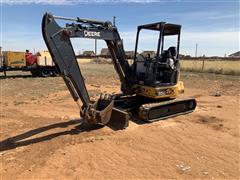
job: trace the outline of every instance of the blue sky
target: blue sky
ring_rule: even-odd
[[[10,50],[23,51],[26,49],[38,51],[46,49],[41,33],[41,23],[42,15],[47,11],[51,12],[56,15],[70,17],[75,17],[90,18],[102,20],[112,20],[113,15],[117,17],[116,22],[120,34],[124,41],[125,50],[133,50],[135,41],[136,27],[141,24],[156,22],[161,21],[165,21],[182,25],[181,48],[181,54],[187,54],[194,55],[196,42],[198,45],[198,55],[215,56],[215,55],[222,56],[230,54],[239,50],[239,1],[228,1],[214,0],[210,1],[200,0],[202,1],[182,0],[163,1],[151,0],[144,1],[138,0],[119,0],[115,1],[107,0],[53,0],[0,0],[1,4],[0,22],[0,44],[4,50]],[[148,34],[144,33],[141,41],[140,50],[150,50],[156,44],[156,40],[154,34]],[[76,52],[94,49],[94,41],[90,40],[78,40],[73,41],[74,48]],[[98,51],[105,46],[103,42],[98,42]]]

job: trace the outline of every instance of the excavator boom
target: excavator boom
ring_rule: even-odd
[[[97,102],[91,102],[85,84],[82,74],[77,62],[70,38],[88,38],[101,39],[105,40],[112,56],[114,66],[119,76],[120,81],[123,85],[121,90],[126,93],[131,93],[129,87],[130,81],[134,81],[134,78],[129,78],[131,75],[131,70],[127,61],[122,58],[125,54],[123,49],[122,42],[116,28],[112,26],[110,22],[104,22],[93,20],[75,18],[77,19],[54,16],[52,14],[46,13],[43,18],[42,23],[42,31],[43,37],[53,59],[69,90],[73,98],[77,103],[80,109],[81,116],[89,123],[99,124],[106,124],[110,121],[111,114],[123,113],[113,108],[113,98],[109,95],[102,95]],[[69,20],[79,22],[77,23],[67,24],[66,27],[61,27],[56,23],[55,19]],[[122,116],[127,120],[127,115],[124,111]]]

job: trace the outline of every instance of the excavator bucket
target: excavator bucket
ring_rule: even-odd
[[[81,116],[83,117],[85,122],[92,124],[101,124],[106,125],[109,121],[111,117],[114,102],[109,95],[102,96],[102,94],[99,99],[95,102],[89,106],[89,109],[83,108],[82,109],[80,112]]]

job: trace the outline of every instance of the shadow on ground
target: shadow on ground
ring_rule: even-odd
[[[40,77],[36,77],[31,75],[8,75],[6,76],[0,76],[0,79],[7,79],[12,78],[14,79],[17,78],[15,79],[20,78],[38,78]]]
[[[65,122],[57,123],[46,126],[45,126],[31,130],[15,136],[13,137],[8,138],[2,141],[0,141],[0,152],[9,150],[14,149],[18,147],[27,146],[31,144],[39,143],[41,142],[48,141],[60,136],[81,134],[79,133],[83,132],[86,132],[99,129],[105,126],[101,125],[90,125],[84,124],[82,119],[76,119]],[[106,125],[110,128],[115,131],[122,130],[128,127],[128,121],[127,123],[127,127],[125,121],[120,121],[120,119],[111,121]],[[31,137],[53,129],[60,128],[67,128],[68,126],[75,125],[76,123],[76,126],[72,129],[54,133],[39,137],[33,138],[31,138]],[[140,125],[140,124],[144,124],[146,123],[136,118],[133,118],[132,121]]]
[[[78,119],[74,120],[70,120],[70,121],[53,124],[35,129],[26,132],[13,137],[8,138],[0,142],[0,151],[5,151],[17,148],[18,147],[24,146],[50,140],[60,136],[69,135],[75,135],[80,133],[94,130],[102,128],[104,126],[98,125],[86,125],[82,123],[82,119]],[[59,128],[66,128],[71,125],[75,125],[73,124],[79,124],[73,128],[74,129],[59,132],[40,137],[29,139],[27,139],[33,136],[47,131],[52,129]]]

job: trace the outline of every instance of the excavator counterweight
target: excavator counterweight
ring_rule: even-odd
[[[131,66],[126,58],[121,38],[116,27],[109,22],[78,18],[68,18],[55,16],[47,12],[43,17],[42,24],[42,32],[44,40],[55,64],[64,80],[73,98],[77,103],[80,109],[80,114],[86,123],[107,125],[109,123],[121,125],[119,128],[126,128],[128,124],[131,115],[136,116],[145,121],[150,122],[191,112],[195,109],[196,105],[195,99],[179,100],[174,100],[179,94],[183,92],[183,84],[179,79],[179,54],[180,34],[181,26],[162,22],[144,25],[138,27],[134,58],[134,62]],[[79,66],[71,42],[71,38],[101,39],[105,41],[110,53],[113,65],[119,77],[121,84],[121,94],[102,94],[98,100],[94,102],[91,101]],[[159,33],[157,52],[155,57],[145,57],[137,53],[139,33],[142,29],[146,29],[160,32]],[[177,47],[171,47],[165,51],[163,46],[164,36],[177,35]],[[57,24],[56,19],[70,21],[74,22],[63,27]]]

